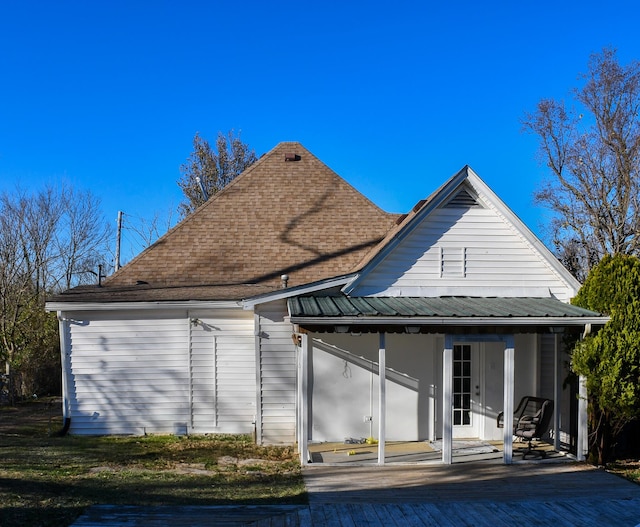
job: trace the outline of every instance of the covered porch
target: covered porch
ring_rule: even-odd
[[[364,466],[378,463],[378,455],[377,444],[369,444],[365,441],[361,443],[329,442],[314,443],[310,442],[308,446],[310,464]],[[385,441],[385,464],[416,464],[433,465],[442,464],[442,440],[433,441]],[[489,441],[476,439],[452,441],[452,463],[503,463],[503,441]],[[576,459],[565,450],[555,451],[553,444],[553,439],[535,441],[535,449],[544,453],[544,457],[535,457],[523,458],[522,454],[528,445],[524,442],[515,441],[513,445],[513,463],[546,461],[544,462],[554,462]]]
[[[295,339],[298,346],[298,402],[297,437],[301,462],[347,463],[438,463],[451,464],[466,459],[458,446],[461,440],[481,441],[486,449],[472,454],[483,459],[497,459],[508,465],[514,461],[513,412],[522,396],[542,396],[556,402],[546,438],[546,450],[582,460],[587,451],[585,385],[577,380],[567,389],[567,357],[563,349],[563,335],[572,334],[578,337],[607,321],[598,314],[548,298],[406,298],[306,296],[289,299],[290,316],[297,329]],[[504,413],[502,427],[496,421],[500,412]]]

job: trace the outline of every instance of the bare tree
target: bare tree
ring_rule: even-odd
[[[67,186],[57,189],[48,187],[41,191],[29,193],[22,189],[0,195],[0,358],[5,364],[6,375],[11,382],[13,368],[18,365],[22,371],[58,362],[55,316],[44,311],[44,304],[47,295],[85,282],[106,248],[108,231],[99,209],[99,203],[89,192],[77,192]]]
[[[60,196],[61,200],[62,214],[56,233],[53,250],[56,258],[51,270],[52,276],[50,287],[64,290],[76,285],[89,283],[95,281],[95,271],[101,263],[106,261],[107,246],[113,231],[109,224],[105,222],[100,207],[100,201],[88,191],[80,191],[66,186],[62,191]]]
[[[638,201],[640,193],[640,119],[640,64],[634,61],[626,66],[619,65],[615,50],[605,48],[600,54],[592,54],[586,74],[580,75],[585,85],[573,91],[575,106],[567,107],[563,101],[544,99],[539,102],[536,111],[524,116],[524,129],[539,136],[541,158],[554,175],[535,194],[536,201],[549,208],[553,214],[551,225],[554,246],[561,259],[582,282],[591,268],[607,254],[638,254],[640,247],[640,210]]]
[[[177,183],[183,192],[186,199],[179,206],[180,217],[185,217],[205,202],[210,197],[222,189],[236,177],[257,160],[256,152],[240,140],[240,135],[235,136],[231,130],[226,136],[219,131],[216,141],[215,149],[211,148],[210,144],[196,132],[193,142],[194,150],[189,157],[186,163],[180,167],[181,177]]]

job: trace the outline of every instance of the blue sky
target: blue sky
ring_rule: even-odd
[[[182,196],[176,184],[196,132],[213,142],[218,131],[237,130],[260,156],[282,141],[299,141],[345,179],[386,211],[405,212],[468,163],[536,233],[542,233],[546,215],[532,204],[532,194],[548,171],[536,160],[537,138],[521,132],[521,118],[543,97],[566,98],[587,68],[588,56],[608,45],[617,48],[621,63],[640,58],[640,40],[637,35],[640,6],[636,1],[451,2],[369,2],[159,1],[31,1],[3,3],[0,20],[0,191],[11,190],[18,184],[37,187],[63,179],[100,197],[106,219],[115,221],[118,209],[134,217],[149,218],[176,208]]]

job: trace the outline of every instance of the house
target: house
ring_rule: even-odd
[[[552,430],[554,446],[572,445],[580,460],[586,451],[585,399],[563,388],[566,358],[562,346],[562,334],[594,331],[608,319],[568,303],[581,286],[547,249],[468,166],[405,215],[385,213],[337,175],[297,142],[279,144],[225,188],[127,265],[98,285],[77,287],[52,298],[46,306],[59,314],[62,353],[64,414],[73,434],[250,433],[262,444],[298,444],[302,462],[306,462],[308,443],[374,436],[379,440],[378,461],[383,464],[386,440],[415,441],[442,438],[444,463],[452,463],[451,444],[456,436],[504,440],[504,462],[511,463],[513,402],[525,395],[545,396],[556,401]],[[505,410],[505,428],[497,428],[496,415]]]

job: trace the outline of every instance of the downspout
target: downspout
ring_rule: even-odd
[[[65,436],[70,428],[71,421],[69,392],[68,373],[67,367],[68,365],[67,355],[68,335],[68,322],[64,317],[63,312],[58,311],[57,316],[59,322],[60,344],[62,375],[61,384],[62,394],[63,428],[53,435],[60,436]]]

